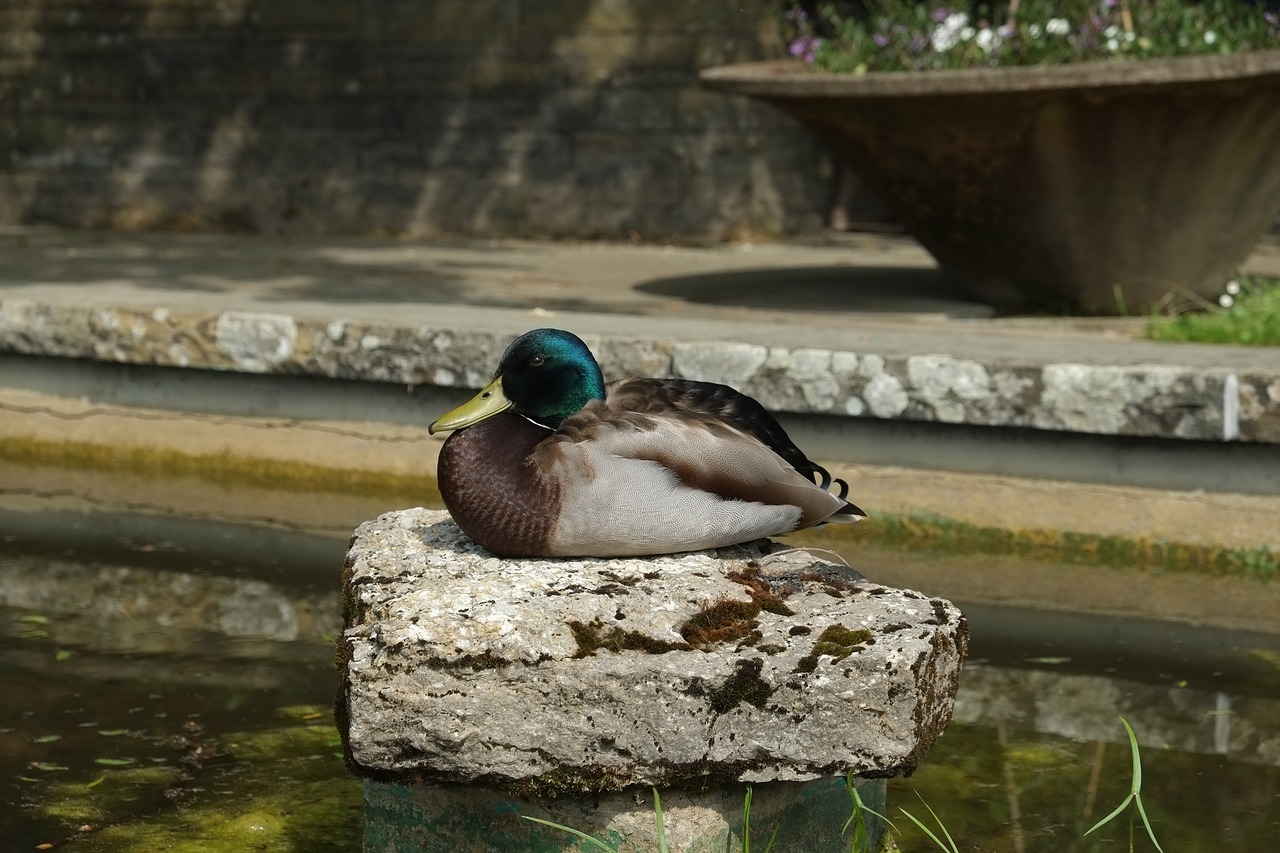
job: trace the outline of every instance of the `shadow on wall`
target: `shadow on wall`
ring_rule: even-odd
[[[30,0],[2,10],[0,83],[8,157],[0,166],[0,222],[141,230],[164,229],[281,233],[447,234],[701,239],[774,233],[819,225],[831,179],[831,160],[819,142],[769,107],[701,90],[695,75],[702,66],[781,54],[769,0],[636,0],[417,2],[210,0],[177,4],[160,0]]]

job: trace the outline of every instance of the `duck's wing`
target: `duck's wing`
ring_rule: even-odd
[[[830,520],[857,521],[863,515],[842,499],[814,484],[756,437],[719,420],[672,411],[657,415],[618,410],[612,402],[595,401],[565,422],[553,436],[538,446],[533,460],[558,487],[559,513],[550,539],[554,553],[610,556],[682,551],[716,547],[782,534]]]
[[[607,385],[607,400],[618,409],[656,415],[671,412],[716,419],[753,436],[784,459],[796,470],[823,489],[834,489],[838,497],[846,498],[849,487],[844,480],[832,477],[825,468],[813,462],[797,447],[771,413],[755,399],[723,384],[672,378],[626,378]]]

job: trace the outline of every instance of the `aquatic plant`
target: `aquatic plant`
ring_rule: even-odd
[[[1131,806],[1129,852],[1134,850],[1135,813],[1140,819],[1149,838],[1159,853],[1164,853],[1156,837],[1141,797],[1142,777],[1141,756],[1137,736],[1125,717],[1119,717],[1129,741],[1132,769],[1130,791],[1116,808],[1085,832],[1086,836],[1117,819]],[[854,783],[854,776],[851,772],[844,778],[851,803],[851,813],[841,832],[850,835],[850,853],[871,853],[868,815],[878,818],[894,833],[900,832],[890,819],[870,808],[862,799]],[[921,801],[936,825],[937,831],[905,808],[899,808],[899,812],[916,826],[942,853],[959,853],[958,846],[944,822],[921,796]],[[589,847],[609,853],[618,853],[618,848],[610,846],[603,841],[580,831],[554,822],[529,816],[522,816],[526,820],[565,832],[587,843]],[[656,787],[653,792],[657,842],[661,853],[667,853],[668,846],[660,797]],[[741,853],[751,853],[750,811],[753,789],[748,785],[744,800]],[[775,826],[763,853],[769,853],[775,843],[779,827]]]
[[[1132,772],[1130,792],[1114,810],[1091,827],[1083,834],[1088,835],[1117,818],[1132,804],[1150,839],[1158,851],[1163,852],[1150,823],[1141,796],[1142,772],[1140,752],[1137,738],[1131,726],[1124,717],[1120,717],[1129,741],[1132,761]],[[1129,850],[1134,851],[1134,832],[1135,822],[1131,813],[1129,827],[1130,831]]]

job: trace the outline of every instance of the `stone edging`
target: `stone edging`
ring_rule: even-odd
[[[1109,435],[1280,443],[1280,377],[1266,371],[1246,372],[1156,364],[1119,366],[1076,363],[977,362],[944,354],[894,355],[822,349],[769,347],[745,342],[654,339],[584,335],[610,378],[632,375],[675,376],[728,383],[755,397],[774,411],[1065,431]],[[506,332],[312,318],[272,313],[86,307],[9,297],[0,301],[0,353],[93,359],[106,362],[264,374],[301,375],[413,385],[478,388],[487,381],[511,335]]]

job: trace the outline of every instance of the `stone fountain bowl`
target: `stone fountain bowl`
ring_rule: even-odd
[[[952,277],[974,295],[1005,310],[1076,311],[1093,314],[1127,314],[1211,302],[1280,211],[1280,50],[1235,55],[956,71],[843,74],[816,72],[794,61],[755,62],[705,69],[700,78],[708,88],[760,98],[786,111],[825,138]]]

